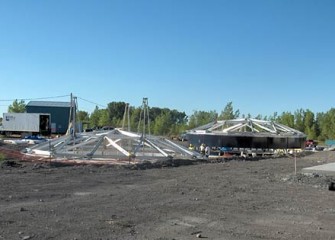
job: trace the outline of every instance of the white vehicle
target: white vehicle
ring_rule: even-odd
[[[41,134],[45,135],[50,134],[51,126],[51,118],[50,114],[44,113],[3,113],[2,127],[1,132],[7,135],[16,134],[26,135]]]

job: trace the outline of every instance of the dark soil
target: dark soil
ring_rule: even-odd
[[[234,160],[218,163],[199,163],[176,167],[162,165],[143,170],[120,167],[94,166],[56,166],[40,162],[24,162],[12,158],[2,161],[0,169],[0,239],[155,239],[166,240],[178,239],[182,240],[202,238],[207,239],[245,240],[254,239],[335,239],[335,191],[328,190],[329,185],[334,179],[320,175],[305,176],[299,173],[302,168],[335,161],[335,152],[319,152],[297,158],[298,173],[294,174],[294,157],[264,159],[255,161]]]

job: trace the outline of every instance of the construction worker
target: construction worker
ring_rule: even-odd
[[[208,146],[206,146],[205,150],[205,154],[207,158],[209,157],[210,153],[210,147]]]
[[[205,153],[205,145],[203,142],[200,147],[200,153],[204,155]]]

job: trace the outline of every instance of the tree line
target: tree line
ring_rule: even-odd
[[[335,139],[335,107],[326,112],[314,113],[311,110],[299,109],[293,112],[283,112],[279,115],[276,111],[272,116],[266,116],[258,115],[253,117],[249,114],[241,114],[239,110],[235,110],[232,102],[228,102],[220,113],[213,110],[207,111],[195,110],[189,117],[185,113],[174,109],[154,107],[148,107],[147,124],[146,130],[152,134],[165,136],[178,135],[187,130],[192,129],[216,120],[226,120],[238,118],[252,118],[277,122],[300,131],[306,134],[308,139],[313,139],[321,141],[328,139]],[[142,113],[143,109],[142,107],[129,106],[129,119],[124,115],[127,103],[123,102],[110,102],[105,109],[96,106],[93,112],[89,113],[85,111],[77,111],[77,120],[83,123],[85,128],[98,128],[104,126],[122,127],[126,125],[130,130],[135,132],[139,131],[139,121],[144,117]],[[22,99],[21,101],[15,100],[8,108],[8,112],[25,112],[25,103]]]

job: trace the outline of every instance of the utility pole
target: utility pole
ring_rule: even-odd
[[[73,98],[72,101],[73,99],[71,106],[72,104],[72,120],[73,134],[73,138],[77,137],[76,136],[76,119],[77,103],[77,97],[72,96],[74,97]]]
[[[127,131],[130,132],[130,112],[129,103],[126,103],[124,112],[122,126],[122,130],[125,130],[126,119],[128,121],[127,123],[128,127],[127,125]]]
[[[76,137],[76,117],[77,101],[77,97],[74,97],[72,93],[70,95],[70,106],[69,121],[68,132],[67,134],[71,135],[73,139]]]

